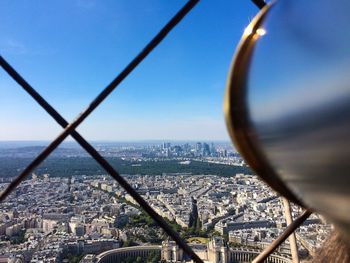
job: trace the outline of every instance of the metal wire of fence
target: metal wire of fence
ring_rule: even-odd
[[[157,214],[154,210],[127,182],[79,133],[75,131],[78,125],[82,123],[88,115],[94,111],[103,101],[147,56],[192,9],[200,0],[189,0],[177,13],[159,32],[145,47],[122,71],[89,105],[73,122],[69,124],[51,105],[24,80],[7,62],[1,55],[0,58],[0,63],[4,70],[46,110],[64,129],[55,140],[54,140],[26,167],[19,176],[14,179],[9,185],[0,195],[0,203],[28,176],[28,174],[32,171],[53,152],[68,135],[72,135],[81,146],[109,173],[139,204],[168,235],[181,247],[188,256],[196,262],[204,262],[193,251],[184,240],[181,239],[178,233],[171,228],[162,217]]]

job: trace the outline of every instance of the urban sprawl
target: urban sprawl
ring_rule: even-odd
[[[166,235],[143,210],[134,199],[107,174],[86,175],[82,174],[66,177],[53,177],[48,173],[33,173],[31,177],[21,183],[11,195],[0,204],[0,262],[80,262],[93,262],[97,255],[105,251],[122,247],[162,244],[169,239]],[[287,227],[281,198],[255,175],[239,173],[228,177],[207,174],[171,173],[164,172],[158,175],[122,174],[129,183],[150,205],[153,209],[173,226],[188,243],[197,244],[205,244],[214,238],[220,238],[231,247],[261,250],[270,244]],[[142,166],[144,161],[166,159],[176,160],[179,165],[189,165],[194,161],[223,164],[233,166],[245,166],[244,162],[236,152],[225,144],[217,145],[213,143],[187,143],[181,144],[164,143],[157,145],[123,145],[119,146],[103,145],[98,146],[98,150],[105,156],[137,161],[130,164]],[[331,231],[331,225],[314,213],[296,232],[300,258],[307,260],[313,256]],[[278,248],[278,253],[289,255],[290,251],[288,240]],[[0,178],[0,191],[4,190],[13,177]],[[292,205],[292,213],[295,218],[301,213],[301,209]]]

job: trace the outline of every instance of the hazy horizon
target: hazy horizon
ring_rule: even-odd
[[[234,145],[230,141],[218,140],[145,140],[123,141],[95,141],[91,140],[93,141],[89,141],[93,146],[104,145],[106,146],[111,145],[111,146],[118,145],[138,145],[142,146],[149,145],[158,145],[164,142],[168,142],[174,145],[182,145],[186,143],[193,144],[198,142],[213,143],[217,145],[222,145],[229,146],[235,149]],[[43,140],[9,140],[5,141],[0,139],[0,149],[9,149],[31,147],[44,147],[48,145],[51,141]],[[58,148],[81,148],[80,144],[73,140],[66,140],[59,145]]]

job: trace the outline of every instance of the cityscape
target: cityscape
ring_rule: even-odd
[[[33,2],[4,0],[0,2],[0,123],[0,263],[309,263],[350,263],[350,250],[349,131],[349,37],[345,26],[349,19],[350,1],[203,1],[197,0],[175,1],[152,0],[146,1],[108,1],[86,0]]]
[[[103,156],[124,161],[131,167],[141,169],[160,163],[173,162],[179,167],[185,167],[183,171],[174,173],[171,166],[164,165],[164,172],[157,174],[158,169],[150,170],[151,174],[140,173],[122,175],[129,183],[150,205],[153,209],[167,221],[205,262],[248,262],[277,237],[287,226],[281,198],[256,176],[249,169],[238,153],[227,143],[188,142],[180,143],[173,142],[145,143],[126,144],[98,143],[96,147]],[[69,168],[70,162],[56,170],[55,177],[50,174],[50,168],[38,169],[13,192],[10,197],[0,204],[0,262],[161,262],[190,262],[190,260],[134,200],[113,178],[102,172],[93,174],[96,170],[92,169],[84,174],[76,174],[75,168]],[[303,262],[310,261],[333,228],[320,216],[313,214],[296,232],[299,256]],[[5,160],[27,158],[35,154],[41,147],[26,146],[17,148],[0,148],[0,158]],[[85,157],[84,151],[71,145],[66,145],[54,153],[55,158],[66,160]],[[290,244],[286,240],[271,257],[271,262],[291,262]],[[209,164],[232,168],[240,168],[239,172],[228,175],[226,170],[217,168],[218,174],[212,173],[213,169]],[[1,177],[0,190],[3,190],[14,177]],[[294,217],[301,213],[301,209],[292,204],[292,213]],[[60,169],[66,171],[63,177],[58,175]],[[199,162],[202,166],[190,166]],[[205,172],[209,168],[210,174]]]

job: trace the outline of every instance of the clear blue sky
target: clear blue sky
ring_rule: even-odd
[[[151,139],[228,140],[222,109],[224,90],[228,68],[237,44],[244,29],[258,10],[249,0],[202,0],[195,8],[160,45],[111,95],[78,129],[89,140],[140,140]],[[2,0],[0,4],[0,52],[20,73],[33,86],[69,121],[70,121],[108,84],[186,1],[142,0],[97,1],[89,0],[43,1],[22,1]],[[0,68],[0,140],[50,140],[57,136],[61,128]]]

